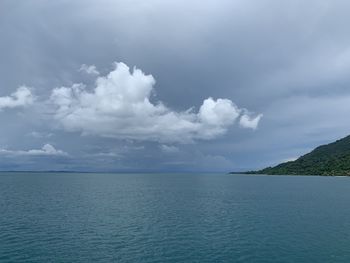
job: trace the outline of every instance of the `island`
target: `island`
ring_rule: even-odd
[[[285,162],[273,167],[268,167],[261,170],[243,172],[243,174],[255,174],[278,175],[310,175],[333,176],[350,176],[350,136],[346,137],[326,145],[321,145],[310,152],[298,158],[297,160]]]

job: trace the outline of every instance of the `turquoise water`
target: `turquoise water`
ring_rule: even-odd
[[[271,176],[254,176],[211,174],[88,174],[0,173],[0,262],[202,262],[350,262],[350,178]]]

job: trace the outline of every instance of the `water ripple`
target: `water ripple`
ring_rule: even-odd
[[[187,174],[167,175],[153,174],[50,174],[0,173],[0,262],[185,262],[350,262],[350,210],[348,206],[350,199],[350,181],[345,178],[299,177],[273,177]]]

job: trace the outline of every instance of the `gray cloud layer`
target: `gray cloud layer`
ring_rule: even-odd
[[[2,77],[0,81],[2,104],[0,113],[1,129],[0,144],[6,149],[38,149],[47,142],[69,153],[71,158],[44,161],[56,169],[146,170],[151,162],[153,170],[235,170],[261,167],[299,156],[318,144],[332,141],[349,133],[350,125],[347,120],[349,111],[350,55],[349,2],[328,0],[294,1],[255,0],[163,1],[158,0],[140,1],[103,0],[99,1],[44,1],[40,0],[18,1],[3,0],[0,4],[0,73]],[[102,99],[85,105],[81,93],[97,99],[95,79],[104,78],[107,82],[111,61],[122,61],[131,67],[135,65],[149,73],[158,81],[148,96],[148,108],[154,112],[125,108],[121,111],[109,106],[103,109],[111,114],[107,116],[98,112],[106,101]],[[226,98],[250,110],[237,108],[236,128],[231,128],[231,120],[208,118],[212,113],[201,114],[201,105],[210,110],[210,105],[226,105],[224,111],[233,112],[234,105],[225,100],[219,102],[216,98]],[[146,121],[162,128],[162,132],[146,131],[139,131],[128,123],[120,127],[114,123],[117,114],[126,113],[138,122]],[[48,104],[42,102],[52,95],[53,88],[58,93],[63,92],[62,86],[72,93],[71,106],[65,109],[62,103],[55,103],[55,110],[47,111]],[[43,168],[43,162],[32,160],[24,160],[7,160],[0,162],[0,168]],[[13,92],[24,83],[35,88],[36,103],[21,99]],[[189,126],[182,137],[172,128],[172,124],[181,122]],[[253,129],[260,119],[248,111],[265,114],[257,129]],[[160,122],[168,114],[173,114],[175,122]],[[54,134],[49,137],[23,136],[23,134]],[[173,144],[191,140],[195,142],[191,144]],[[109,127],[106,119],[114,119]],[[197,110],[183,111],[194,106]],[[56,115],[56,123],[51,120]],[[202,101],[211,97],[216,99]]]

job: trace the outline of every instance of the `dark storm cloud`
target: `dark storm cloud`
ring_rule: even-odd
[[[0,111],[1,131],[0,148],[21,151],[41,148],[45,143],[70,154],[70,158],[52,158],[45,156],[45,165],[56,169],[155,170],[219,170],[242,169],[260,167],[298,156],[316,145],[347,135],[350,129],[347,119],[350,96],[350,33],[348,12],[350,5],[349,1],[224,1],[114,1],[110,0],[94,1],[46,1],[42,0],[14,1],[5,0],[0,2],[0,88],[0,98],[14,93],[22,84],[32,88],[39,101],[45,101],[54,89],[82,82],[92,91],[94,76],[85,74],[91,64],[104,76],[111,71],[113,61],[123,62],[131,67],[136,66],[156,79],[154,96],[174,111],[182,111],[193,106],[198,110],[204,99],[209,97],[230,99],[239,106],[264,115],[257,130],[231,128],[224,136],[208,141],[198,141],[190,145],[148,142],[137,142],[93,136],[81,136],[80,132],[66,132],[57,128],[40,104],[29,108],[17,107]],[[28,168],[43,167],[40,157],[35,157]],[[18,164],[13,163],[14,168],[27,164],[18,157]],[[2,160],[0,165],[8,170],[10,162]],[[28,134],[52,134],[49,136],[28,136]]]

